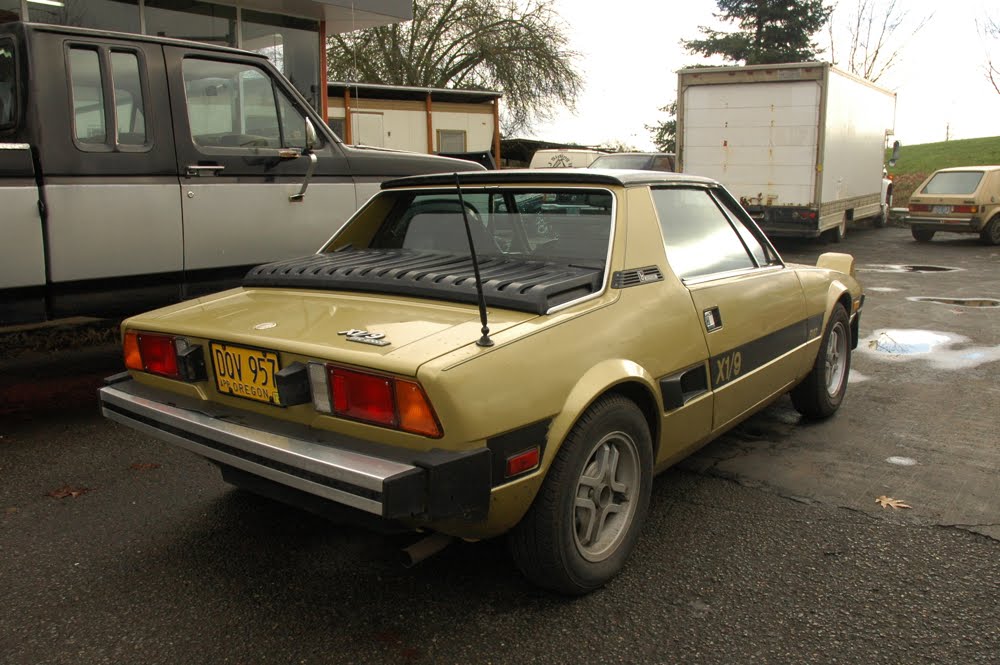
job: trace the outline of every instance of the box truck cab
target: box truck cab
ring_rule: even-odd
[[[471,162],[410,153],[347,147],[332,133],[320,117],[264,56],[234,49],[162,38],[17,22],[0,25],[0,208],[0,326],[74,315],[111,316],[193,296],[233,284],[254,264],[314,252],[389,177],[445,171],[482,170]]]

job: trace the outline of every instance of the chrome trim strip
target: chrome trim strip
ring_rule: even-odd
[[[0,150],[30,150],[30,144],[24,143],[0,143]]]
[[[367,491],[381,493],[387,480],[396,475],[412,471],[416,467],[225,421],[199,412],[162,403],[129,393],[114,386],[106,386],[100,390],[103,415],[111,419],[210,459],[230,465],[291,487],[378,515],[384,513],[382,500],[360,495]],[[358,487],[359,494],[332,487],[199,443],[196,439],[207,439],[283,466],[303,471],[304,475],[314,475]]]
[[[755,274],[763,274],[780,271],[787,267],[784,265],[769,265],[767,266],[757,267],[734,270],[706,275],[688,279],[682,279],[684,286],[690,286],[737,276]]]

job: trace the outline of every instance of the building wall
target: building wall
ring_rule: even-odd
[[[419,152],[428,152],[426,106],[424,102],[412,101],[354,99],[351,103],[351,112],[355,119],[352,130],[354,143],[372,145],[395,149]],[[433,102],[432,110],[433,151],[439,151],[437,135],[439,130],[457,130],[466,132],[466,151],[491,151],[493,147],[493,133],[494,125],[492,104],[465,104],[441,102]],[[328,119],[332,120],[345,118],[344,99],[331,98]],[[380,115],[382,137],[371,135],[380,122],[370,115]]]

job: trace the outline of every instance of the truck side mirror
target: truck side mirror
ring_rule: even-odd
[[[308,117],[305,120],[305,140],[304,153],[309,153],[313,152],[318,141],[317,133],[315,127]]]
[[[888,165],[893,168],[896,164],[899,156],[901,145],[897,139],[893,144],[893,149]]]

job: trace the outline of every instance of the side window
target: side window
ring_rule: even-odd
[[[773,254],[767,248],[742,221],[740,211],[735,209],[734,206],[738,207],[738,203],[732,198],[716,196],[720,200],[720,204],[727,213],[732,224],[736,229],[744,243],[760,266],[764,266],[775,262]]]
[[[106,151],[123,149],[133,151],[149,146],[141,61],[136,52],[115,50],[89,46],[70,46],[68,55],[73,111],[73,136],[78,147],[84,150]],[[106,85],[109,75],[112,98],[107,98]],[[114,133],[108,135],[109,127]]]
[[[74,47],[69,50],[69,62],[74,120],[74,136],[78,144],[84,144],[80,147],[103,145],[107,144],[106,119],[99,52],[95,49]]]
[[[0,129],[12,127],[17,119],[16,108],[16,74],[13,41],[2,39],[0,43]]]
[[[193,141],[198,147],[243,149],[251,152],[261,148],[303,148],[305,144],[305,116],[281,90],[275,87],[274,82],[265,70],[248,64],[190,58],[185,60],[183,66],[188,118]]]
[[[700,189],[654,189],[652,193],[663,236],[668,260],[674,272],[683,280],[734,270],[755,268],[755,264],[735,229],[707,190]]]
[[[111,52],[110,57],[114,90],[118,144],[134,146],[147,144],[146,126],[139,60],[135,52]]]

